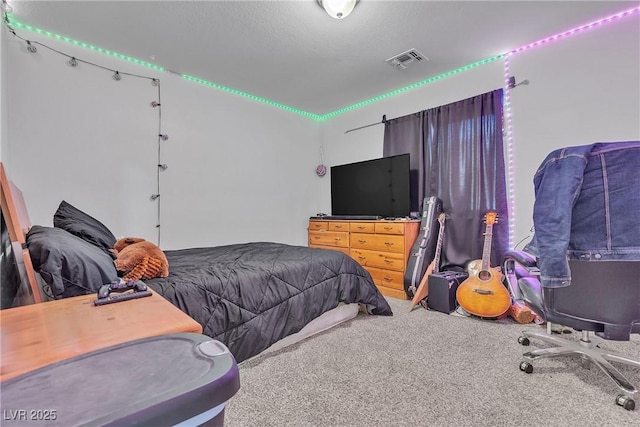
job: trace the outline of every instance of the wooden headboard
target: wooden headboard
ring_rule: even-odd
[[[2,214],[8,229],[10,239],[15,250],[15,255],[18,266],[21,283],[19,291],[26,297],[22,298],[21,304],[36,303],[42,302],[43,300],[30,256],[29,252],[26,246],[26,234],[31,225],[22,193],[19,189],[13,182],[9,180],[5,172],[4,166],[0,161],[0,199]]]

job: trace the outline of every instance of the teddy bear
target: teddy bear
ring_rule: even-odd
[[[125,237],[117,241],[113,246],[112,251],[116,256],[114,263],[119,275],[126,281],[137,281],[143,279],[150,279],[158,277],[167,277],[169,274],[169,263],[164,253],[157,245],[142,238],[132,237]]]

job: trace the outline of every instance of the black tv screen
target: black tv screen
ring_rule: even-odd
[[[410,159],[409,154],[403,154],[383,158],[335,166],[331,167],[331,195],[332,215],[372,215],[384,217],[405,217],[410,215],[411,202],[410,197]]]

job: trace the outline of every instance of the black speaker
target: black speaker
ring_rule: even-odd
[[[431,274],[428,279],[428,297],[427,304],[428,308],[434,310],[449,314],[457,309],[457,305],[456,292],[459,286],[468,276],[467,272],[451,271],[443,271],[437,273]]]

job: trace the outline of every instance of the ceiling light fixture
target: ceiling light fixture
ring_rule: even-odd
[[[317,0],[317,3],[325,10],[327,14],[333,18],[338,19],[342,19],[348,16],[353,10],[359,0]]]

